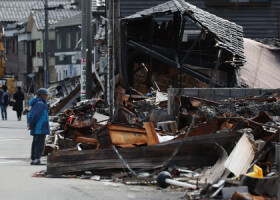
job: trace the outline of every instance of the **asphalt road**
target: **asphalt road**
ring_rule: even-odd
[[[0,117],[0,199],[7,200],[58,200],[83,199],[81,200],[93,199],[102,200],[115,199],[119,200],[138,199],[182,199],[185,193],[184,191],[172,191],[169,189],[162,190],[154,186],[136,186],[126,185],[119,183],[114,183],[106,181],[98,181],[75,178],[58,178],[32,177],[34,173],[38,172],[42,170],[46,170],[46,165],[34,166],[29,164],[30,160],[29,158],[32,139],[26,127],[26,116],[22,116],[22,121],[17,121],[16,114],[9,106],[8,111],[8,121],[2,121]],[[46,159],[42,161],[46,163]]]

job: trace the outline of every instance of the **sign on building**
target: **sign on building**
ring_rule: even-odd
[[[38,40],[36,43],[37,51],[38,53],[42,53],[43,51],[43,41],[42,40]]]
[[[86,58],[81,58],[81,81],[80,79],[81,83],[81,93],[80,91],[81,96],[81,100],[87,99],[86,98]]]

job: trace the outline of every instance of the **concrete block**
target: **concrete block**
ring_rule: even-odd
[[[215,88],[214,91],[214,100],[216,101],[220,101],[226,99],[230,97],[230,92],[228,88]]]
[[[189,89],[184,88],[183,93],[183,95],[188,96],[194,97],[198,97],[199,93],[198,94],[198,89],[196,88],[187,88]]]
[[[177,88],[169,88],[168,91],[168,95],[173,96],[175,96],[179,94],[180,90]]]
[[[215,96],[214,89],[208,88],[199,88],[198,91],[198,97],[201,98],[202,98],[214,101],[215,100]]]
[[[246,95],[244,96],[257,96],[261,95],[261,90],[257,88],[255,89],[246,89]]]
[[[246,96],[246,89],[240,88],[234,88],[230,89],[230,97],[233,98],[237,98]]]
[[[261,94],[270,93],[278,92],[280,90],[278,89],[261,89]]]

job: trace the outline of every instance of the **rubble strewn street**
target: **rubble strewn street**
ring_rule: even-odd
[[[251,96],[227,99],[217,102],[195,97],[176,95],[177,111],[173,117],[167,114],[166,100],[158,101],[153,97],[142,100],[137,100],[128,98],[123,105],[117,108],[112,118],[101,122],[94,117],[97,109],[107,109],[103,107],[98,108],[98,101],[84,101],[67,109],[56,118],[56,124],[53,128],[52,133],[46,145],[47,164],[46,177],[64,176],[68,177],[75,176],[86,177],[90,179],[95,177],[104,178],[113,182],[118,182],[135,185],[148,184],[165,188],[170,185],[174,187],[183,186],[188,197],[203,198],[221,198],[227,193],[226,188],[232,187],[234,191],[242,191],[237,188],[241,186],[252,195],[258,195],[269,198],[277,196],[277,182],[278,172],[275,157],[275,143],[279,138],[280,113],[279,94],[275,93],[269,93],[259,96]],[[266,179],[271,186],[267,189],[258,189],[252,178]],[[161,176],[167,177],[169,184],[164,184],[166,178],[158,178]],[[217,187],[215,185],[222,180],[222,184]],[[156,110],[158,115],[152,115]],[[142,105],[140,110],[138,105]],[[165,175],[161,175],[165,171]]]

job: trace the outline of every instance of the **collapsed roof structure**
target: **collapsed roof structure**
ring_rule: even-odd
[[[216,16],[194,6],[182,0],[173,0],[148,9],[144,10],[122,19],[121,30],[122,28],[122,73],[126,87],[133,87],[141,91],[143,87],[142,82],[148,88],[154,85],[165,91],[169,86],[182,88],[185,87],[231,87],[240,86],[238,78],[238,70],[245,62],[243,39],[243,28],[236,24]],[[173,19],[165,17],[172,15]]]

